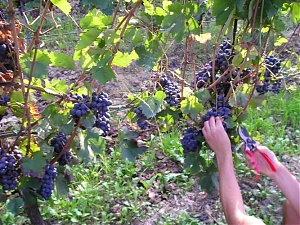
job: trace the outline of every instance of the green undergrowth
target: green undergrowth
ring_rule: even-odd
[[[69,185],[70,191],[69,196],[59,197],[56,192],[48,202],[40,201],[40,209],[44,219],[50,223],[59,224],[131,224],[131,221],[140,221],[149,217],[159,210],[149,199],[150,192],[168,196],[173,194],[165,190],[165,184],[173,183],[184,193],[194,188],[194,180],[189,173],[183,170],[183,159],[180,139],[182,131],[181,127],[174,127],[170,133],[163,133],[159,136],[152,136],[146,143],[149,149],[137,159],[135,164],[122,159],[121,151],[113,148],[111,153],[106,155],[98,155],[90,164],[79,164],[68,168],[73,175],[73,182]],[[300,90],[292,91],[269,97],[259,108],[249,108],[247,118],[243,123],[254,138],[274,151],[279,157],[285,154],[299,155],[299,147],[300,133],[299,129],[300,113]],[[262,218],[266,224],[278,224],[280,217],[277,213],[283,199],[282,193],[276,194],[277,189],[273,187],[271,180],[263,176],[253,189],[241,188],[247,211],[251,215]],[[179,218],[171,217],[171,212],[164,212],[157,224],[203,224],[192,213],[182,210]],[[0,206],[2,224],[29,224],[29,220],[23,215],[14,215],[6,211],[5,206]],[[242,157],[236,167],[238,178],[254,177],[253,173],[247,168]],[[177,163],[180,170],[175,173],[167,170],[161,171],[156,169],[159,163],[168,161]],[[223,224],[224,218],[217,218],[219,224]],[[221,210],[220,203],[218,207]]]

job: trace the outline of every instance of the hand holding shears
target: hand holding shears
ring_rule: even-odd
[[[251,160],[254,164],[254,169],[256,173],[256,179],[260,178],[259,177],[260,172],[259,167],[259,163],[258,165],[257,160],[255,157],[254,153],[259,145],[260,144],[256,141],[252,139],[247,130],[245,127],[239,126],[238,128],[238,132],[241,138],[244,142],[245,144],[244,148],[245,152],[251,159]],[[258,150],[258,151],[267,163],[273,172],[276,172],[277,170],[277,169],[273,162],[269,157],[267,154]]]

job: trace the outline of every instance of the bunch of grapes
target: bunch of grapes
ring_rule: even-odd
[[[166,95],[165,101],[171,106],[173,106],[177,105],[180,101],[180,91],[178,85],[174,82],[170,81],[167,76],[167,75],[163,74],[159,81],[159,85],[157,86],[161,86]]]
[[[221,117],[225,119],[223,120],[229,119],[227,118],[232,117],[232,115],[230,111],[232,107],[230,106],[228,102],[226,102],[224,103],[225,98],[223,94],[219,94],[217,97],[217,103],[202,117],[202,121],[204,122],[209,120],[212,117]],[[227,129],[226,123],[223,121],[222,123],[225,130]]]
[[[5,23],[7,18],[5,14],[4,15],[4,11],[1,7],[0,9],[0,22]]]
[[[143,113],[140,107],[134,109],[134,113],[136,114],[138,118],[137,121],[138,126],[143,130],[146,130],[148,128],[149,122],[145,119],[147,119],[145,115]]]
[[[54,147],[55,156],[56,155],[58,155],[63,149],[67,141],[66,135],[62,132],[58,132],[51,140],[50,144]],[[62,154],[62,155],[58,160],[59,165],[63,166],[70,163],[71,161],[71,154],[69,150],[66,150],[64,154]]]
[[[74,104],[72,111],[71,109],[71,114],[74,119],[77,120],[81,117],[86,115],[90,112],[89,103],[90,99],[87,95],[83,94],[84,95],[80,96],[76,94],[72,94],[71,97],[72,98],[73,98],[78,101]]]
[[[3,151],[5,150],[1,148],[0,149],[0,184],[2,187],[4,192],[5,191],[11,191],[15,190],[18,185],[18,178],[19,174],[18,169],[18,161],[22,159],[22,155],[21,152],[16,149],[10,152]]]
[[[110,118],[110,114],[108,113],[109,109],[109,106],[113,104],[112,103],[108,98],[108,96],[107,94],[103,92],[97,95],[97,94],[95,91],[92,95],[92,100],[90,104],[89,105],[91,110],[93,110],[94,115],[96,118],[96,120],[93,126],[101,129],[104,132],[100,135],[104,137],[106,137],[107,136],[109,131],[110,131],[110,124],[109,120]]]
[[[265,77],[270,77],[273,75],[271,74],[276,75],[278,73],[281,67],[281,60],[280,60],[273,56],[268,56],[265,61],[266,66]]]
[[[199,140],[199,137],[202,136],[202,131],[195,128],[187,128],[187,129],[184,134],[180,141],[183,148],[184,157],[186,157],[188,153],[192,152],[196,152],[200,150],[202,146],[202,144]]]
[[[220,70],[222,74],[225,70],[229,69],[228,68],[228,64],[229,64],[232,57],[232,46],[230,40],[224,40],[219,46],[219,48],[218,48],[215,60],[215,64],[216,70]]]
[[[206,64],[200,71],[196,73],[196,87],[199,89],[203,87],[208,84],[211,80],[212,74],[212,67],[211,62],[207,64]],[[194,86],[194,81],[192,81],[191,85]]]
[[[2,63],[3,67],[1,65],[0,70],[0,72],[6,73],[8,69],[13,71],[15,67],[13,56],[14,56],[14,44],[8,41],[10,43],[5,43],[0,41],[0,62]]]
[[[41,186],[39,190],[38,191],[39,194],[46,200],[50,199],[51,196],[54,188],[54,179],[55,179],[57,175],[56,168],[52,165],[46,165],[44,168],[45,173],[44,173],[43,177],[39,179],[41,183]]]
[[[282,80],[277,80],[273,82],[271,87],[271,91],[276,94],[278,94],[280,92],[282,85]]]
[[[0,106],[7,106],[7,103],[10,101],[10,97],[8,96],[0,96]]]

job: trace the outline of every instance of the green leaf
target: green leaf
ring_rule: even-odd
[[[96,153],[102,154],[105,150],[106,146],[106,142],[105,140],[101,135],[103,131],[99,128],[94,127],[90,129],[87,129],[87,133],[86,138],[93,151]]]
[[[237,8],[238,12],[242,12],[243,10],[244,5],[245,7],[245,2],[248,0],[236,0],[237,6]]]
[[[96,118],[94,116],[90,115],[88,116],[87,116],[84,118],[83,118],[81,122],[84,127],[87,128],[92,128],[95,122]]]
[[[14,198],[10,199],[7,205],[7,209],[12,213],[15,215],[19,214],[21,211],[21,207],[23,207],[24,206],[24,202],[22,198],[20,197],[16,197],[18,198]]]
[[[56,6],[63,12],[67,15],[70,13],[72,8],[70,3],[66,0],[51,0],[52,3]]]
[[[0,191],[0,202],[6,203],[4,202],[6,202],[8,197],[7,196],[1,189]]]
[[[202,104],[206,102],[211,97],[209,91],[206,89],[202,89],[200,90],[196,92],[195,91],[195,95],[198,99],[199,103],[203,103]]]
[[[287,40],[286,38],[282,36],[278,36],[276,39],[275,43],[273,44],[276,46],[282,46],[280,45],[284,44],[288,42],[288,38]]]
[[[224,25],[227,21],[232,11],[235,10],[235,5],[236,7],[235,0],[226,0],[228,1],[220,0],[214,0],[212,8],[212,15],[215,16],[216,16],[216,24],[219,25]]]
[[[95,79],[101,84],[105,85],[108,81],[114,80],[116,78],[114,72],[111,68],[110,66],[106,65],[101,67],[97,66],[93,66],[91,72],[92,70],[93,78]]]
[[[198,102],[198,98],[195,96],[192,96],[188,97],[182,101],[181,102],[181,109],[184,114],[189,115],[190,115],[192,119],[195,119],[197,117],[198,113],[202,111],[203,109],[203,105]]]
[[[55,186],[57,191],[60,196],[67,196],[68,192],[69,194],[69,189],[67,181],[62,174],[58,174],[58,175],[55,180]]]
[[[300,3],[296,2],[292,2],[294,3],[291,3],[291,10],[292,20],[295,25],[297,23],[300,22]]]
[[[84,32],[80,34],[80,39],[77,44],[75,48],[77,49],[75,50],[80,50],[85,48],[93,43],[100,34],[101,32],[102,31],[97,28],[90,28],[84,31]]]
[[[135,51],[132,51],[130,54],[126,53],[121,53],[119,50],[114,57],[113,62],[112,60],[112,65],[122,67],[128,67],[132,62],[133,61],[139,58]]]
[[[93,28],[98,28],[101,32],[104,28],[112,23],[112,18],[105,15],[100,11],[96,9],[94,9],[88,13],[80,22],[80,26],[84,29]]]
[[[87,140],[81,132],[79,135],[80,152],[79,150],[78,156],[86,163],[88,163],[94,156],[93,150],[92,149],[90,145],[89,145]]]
[[[41,176],[44,172],[43,168],[46,164],[46,161],[44,155],[43,157],[43,152],[40,151],[32,153],[32,158],[30,158],[27,156],[23,158],[23,164],[22,162],[23,171],[24,173],[29,174],[33,173],[39,175],[37,176]]]
[[[36,54],[36,61],[34,62],[33,75],[36,78],[45,78],[48,74],[48,67],[51,63],[51,61],[47,53],[40,50],[38,50]],[[33,63],[32,58],[35,51],[33,50],[31,53],[23,57],[22,58],[26,66],[23,70],[24,74],[29,77],[31,72],[31,70]]]
[[[146,117],[147,119],[155,117],[156,114],[161,111],[161,107],[163,103],[163,99],[150,98],[145,102],[141,102],[140,106],[143,113]]]
[[[76,68],[75,62],[72,57],[66,54],[58,52],[50,52],[48,55],[51,61],[52,66],[58,67],[70,70],[75,70]]]
[[[212,178],[213,174],[202,174],[204,175],[200,177],[199,184],[200,185],[202,190],[204,190],[208,193],[211,193],[213,191],[214,185]]]
[[[120,147],[121,145],[122,155],[123,159],[126,159],[131,162],[135,162],[136,157],[140,154],[144,153],[146,151],[147,147],[145,146],[138,147],[137,142],[137,141],[130,139],[132,140],[124,140],[122,141]]]
[[[138,132],[129,130],[127,127],[124,126],[120,129],[122,130],[119,133],[120,138],[122,136],[124,137],[121,139],[126,139],[128,140],[137,138],[139,135],[139,133]],[[124,133],[120,135],[120,133],[121,132]]]
[[[191,170],[191,173],[194,175],[200,172],[201,168],[205,168],[206,167],[206,163],[205,159],[201,156],[200,157],[199,152],[190,152],[192,153],[188,153],[184,161],[184,169],[187,170]]]
[[[229,100],[229,102],[231,105],[240,106],[244,107],[247,103],[248,102],[249,96],[248,94],[243,94],[245,93],[238,92],[234,97]]]

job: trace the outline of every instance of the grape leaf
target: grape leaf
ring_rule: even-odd
[[[181,102],[181,108],[183,113],[187,115],[189,114],[193,120],[194,119],[195,119],[200,111],[203,110],[203,105],[198,102],[198,98],[195,96],[192,96],[188,97]]]
[[[58,174],[58,175],[55,180],[55,186],[57,191],[60,196],[65,196],[67,195],[69,191],[69,187],[68,186],[67,181],[62,174]]]
[[[56,6],[63,12],[67,15],[70,13],[72,8],[70,3],[66,0],[51,0],[52,3]]]
[[[291,10],[292,20],[294,24],[298,23],[300,20],[300,3],[294,2],[292,3],[291,4]]]
[[[43,168],[46,164],[46,161],[44,155],[43,157],[43,152],[40,151],[32,153],[32,158],[30,158],[27,156],[23,158],[22,169],[24,174],[36,174],[39,176],[43,174],[44,172]]]
[[[22,209],[20,208],[24,206],[24,202],[22,198],[21,197],[18,197],[10,199],[7,205],[7,209],[12,213],[15,215],[19,214],[20,213]]]
[[[216,25],[224,25],[227,21],[230,15],[235,8],[236,4],[235,5],[235,0],[226,0],[228,1],[220,0],[214,0],[212,8],[212,15],[215,16],[216,16]]]
[[[95,28],[99,29],[101,32],[108,24],[109,26],[112,22],[112,17],[109,17],[105,15],[100,11],[96,9],[94,9],[88,13],[80,22],[80,26],[84,29]]]
[[[145,146],[138,147],[137,143],[138,142],[132,139],[130,140],[123,140],[120,144],[122,151],[122,155],[123,159],[126,159],[131,162],[135,162],[136,157],[140,154],[144,153],[146,151],[147,147]]]
[[[71,70],[75,70],[76,68],[75,62],[72,57],[66,54],[62,53],[55,52],[51,51],[53,52],[49,52],[48,55],[51,61],[51,65],[53,66],[62,68]]]
[[[144,115],[145,115],[147,119],[155,117],[156,114],[161,111],[161,107],[163,102],[162,98],[161,100],[158,100],[154,98],[150,98],[145,102],[141,102],[140,107]]]
[[[6,202],[8,197],[7,197],[6,193],[5,195],[1,189],[0,191],[0,202],[6,203],[4,202]]]
[[[91,146],[91,147],[95,153],[99,153],[100,155],[104,150],[105,152],[106,143],[105,139],[101,136],[100,136],[103,131],[99,128],[94,127],[90,129],[87,129],[87,133],[86,138]]]
[[[209,91],[206,89],[200,89],[199,91],[195,92],[195,96],[197,97],[199,102],[203,104],[204,103],[211,97]]]
[[[114,72],[111,68],[110,66],[106,65],[101,67],[97,66],[93,66],[91,72],[92,70],[93,76],[93,78],[97,80],[99,83],[104,85],[105,84],[109,81],[110,81],[116,78]]]
[[[204,190],[208,193],[210,194],[213,190],[214,184],[212,178],[213,174],[202,174],[204,175],[200,177],[199,184],[200,185],[202,190]]]
[[[88,140],[84,137],[82,133],[80,133],[79,136],[80,152],[79,150],[78,156],[86,163],[88,163],[94,156],[94,155],[93,151],[91,147],[88,143]]]
[[[113,62],[112,60],[112,65],[122,67],[128,67],[132,62],[133,61],[139,58],[136,52],[134,51],[133,50],[130,54],[126,53],[121,53],[119,50],[114,57]]]
[[[200,153],[198,152],[190,152],[192,153],[188,153],[184,161],[184,169],[186,170],[188,169],[192,171],[190,172],[194,175],[200,172],[200,169],[206,166],[206,162],[204,158],[198,154]]]
[[[119,131],[119,136],[121,140],[126,139],[128,140],[136,138],[139,136],[138,132],[129,130],[126,126],[123,126],[121,129],[120,133]]]
[[[77,44],[75,48],[76,50],[80,50],[90,45],[94,42],[101,32],[102,31],[97,28],[88,28],[90,29],[86,30],[80,35],[80,39]]]

